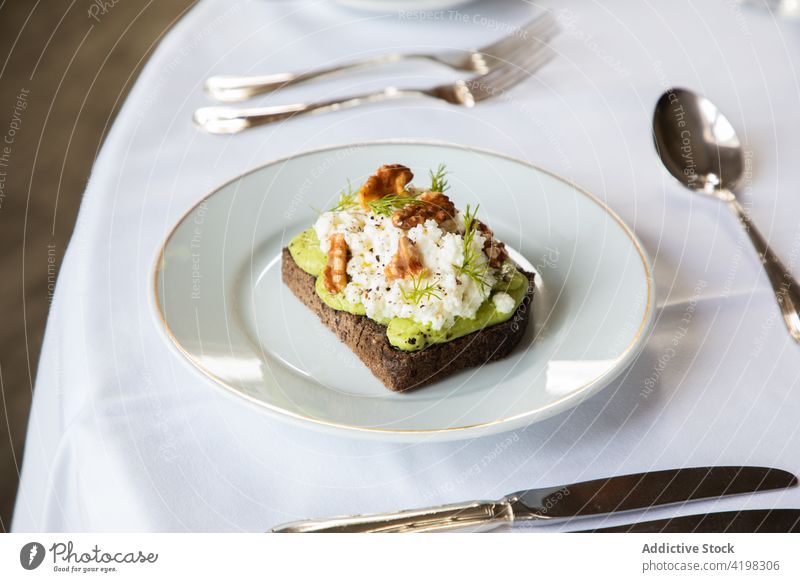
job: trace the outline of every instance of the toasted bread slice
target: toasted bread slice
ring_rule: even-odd
[[[332,309],[322,301],[315,289],[315,278],[301,269],[295,262],[288,250],[284,247],[282,257],[282,277],[284,282],[305,305],[318,315],[322,322],[340,338],[362,361],[383,384],[392,391],[402,392],[420,387],[442,379],[462,369],[481,366],[485,363],[502,358],[510,354],[523,337],[531,315],[530,305],[534,290],[534,273],[525,273],[530,283],[526,296],[512,317],[506,322],[491,326],[445,343],[432,345],[415,352],[406,352],[393,347],[388,340],[385,327],[366,317]]]

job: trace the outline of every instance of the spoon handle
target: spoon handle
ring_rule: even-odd
[[[800,287],[789,271],[769,246],[766,240],[757,229],[742,207],[736,199],[732,198],[727,202],[744,227],[758,253],[764,268],[772,286],[785,323],[792,337],[800,344]]]

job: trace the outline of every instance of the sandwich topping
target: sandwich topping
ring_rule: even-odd
[[[312,229],[297,236],[290,245],[290,250],[301,268],[319,277],[317,291],[328,305],[364,315],[389,327],[388,335],[394,346],[404,349],[421,349],[429,341],[446,341],[463,334],[470,326],[465,323],[480,320],[485,325],[507,320],[518,307],[527,290],[528,281],[509,260],[505,246],[494,238],[492,230],[476,218],[478,207],[459,210],[446,193],[448,187],[443,166],[431,174],[430,188],[417,188],[410,184],[414,174],[405,165],[384,165],[357,190],[343,193],[336,207],[321,214]],[[299,257],[298,248],[313,246],[310,257]],[[399,344],[392,337],[403,329]],[[415,339],[411,342],[408,331],[413,329]]]
[[[397,243],[397,250],[388,266],[384,270],[385,275],[388,282],[392,282],[398,279],[421,279],[425,272],[423,264],[424,258],[414,242],[406,236],[402,236]]]
[[[328,239],[328,261],[323,272],[324,282],[326,289],[331,293],[338,293],[344,290],[347,284],[347,275],[346,270],[348,249],[345,236],[341,233],[332,234]]]

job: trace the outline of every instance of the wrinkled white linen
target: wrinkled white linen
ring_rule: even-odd
[[[661,167],[652,145],[650,119],[655,101],[666,85],[689,86],[709,96],[727,113],[747,144],[748,176],[741,193],[755,220],[787,263],[800,268],[800,163],[800,98],[797,78],[800,28],[727,1],[650,3],[569,1],[557,3],[564,31],[556,45],[560,55],[540,75],[503,98],[469,110],[429,101],[409,101],[296,120],[227,138],[202,134],[191,125],[192,110],[209,102],[201,88],[209,74],[297,70],[393,49],[480,45],[497,37],[531,12],[524,1],[483,1],[454,12],[384,16],[350,11],[329,2],[203,1],[166,36],[134,87],[112,129],[92,172],[74,235],[61,270],[40,364],[13,528],[17,531],[260,531],[300,517],[378,511],[502,495],[520,489],[652,469],[711,464],[770,464],[800,473],[800,347],[788,339],[765,275],[737,222],[720,203],[688,195]],[[499,150],[554,170],[593,191],[622,215],[642,239],[656,266],[658,312],[655,330],[639,360],[619,381],[573,410],[517,432],[463,442],[404,445],[330,437],[281,423],[219,391],[164,343],[152,303],[152,269],[160,244],[179,217],[214,187],[261,163],[317,146],[385,138],[438,139]],[[399,65],[291,89],[261,100],[269,104],[343,95],[389,85],[430,84],[455,75],[431,64]],[[746,507],[800,507],[799,490],[651,511],[651,517]],[[619,517],[586,525],[620,523]]]

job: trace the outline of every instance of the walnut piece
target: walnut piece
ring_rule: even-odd
[[[407,236],[403,236],[399,241],[397,252],[385,269],[385,273],[389,282],[410,277],[413,278],[420,276],[425,270],[422,262],[422,257],[420,252],[416,246]]]
[[[453,202],[444,194],[440,192],[425,192],[416,199],[421,203],[411,203],[396,211],[392,217],[392,225],[404,230],[408,230],[431,219],[441,224],[454,219],[456,212]]]
[[[413,174],[408,167],[400,164],[382,165],[374,175],[370,176],[358,191],[359,202],[364,210],[369,210],[369,203],[392,194],[402,196],[407,196],[405,187],[413,178]]]
[[[493,231],[486,225],[480,221],[476,221],[478,230],[485,238],[483,249],[489,260],[489,266],[496,269],[501,267],[503,263],[508,257],[508,253],[504,243],[494,240],[493,235]]]
[[[330,293],[335,294],[340,292],[347,286],[347,277],[346,270],[348,249],[344,234],[339,233],[332,235],[329,239],[328,261],[323,273],[325,287]]]

